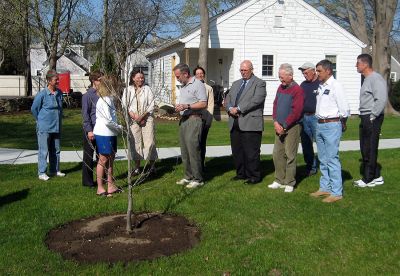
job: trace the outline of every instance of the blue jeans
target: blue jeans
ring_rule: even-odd
[[[342,133],[342,126],[340,120],[339,122],[317,123],[316,140],[318,152],[318,156],[320,163],[320,170],[321,174],[320,183],[320,191],[327,192],[331,193],[332,196],[342,196],[343,188],[341,170],[341,164],[339,158],[339,146],[340,140]]]
[[[37,131],[38,148],[38,175],[47,173],[47,155],[49,155],[50,173],[55,173],[59,171],[60,153],[60,133],[53,133],[41,132]]]
[[[316,139],[316,131],[318,120],[315,115],[304,115],[303,117],[302,124],[303,126],[301,134],[301,141],[303,153],[304,160],[306,164],[306,168],[308,172],[312,171],[317,172],[317,158],[315,154],[314,155],[313,143]]]

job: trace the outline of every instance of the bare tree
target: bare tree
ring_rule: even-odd
[[[49,69],[56,69],[57,60],[62,56],[69,42],[71,31],[71,22],[78,4],[81,0],[34,0],[32,6],[34,17],[34,25],[39,32],[41,43],[42,41],[48,60],[49,58]]]
[[[134,1],[122,0],[118,0],[111,3],[109,11],[110,16],[109,33],[110,44],[113,46],[117,60],[120,74],[124,77],[126,84],[121,86],[121,91],[124,86],[128,88],[129,79],[128,75],[129,68],[125,70],[127,62],[130,58],[144,43],[148,37],[153,31],[157,25],[159,19],[161,0],[155,0],[151,1],[143,0]],[[132,232],[133,187],[145,179],[145,175],[141,175],[137,180],[133,181],[133,171],[131,151],[131,144],[130,125],[133,123],[128,114],[129,104],[122,104],[123,102],[130,103],[127,92],[123,100],[120,91],[114,95],[119,102],[118,106],[122,108],[119,111],[120,116],[123,120],[126,131],[123,136],[125,148],[127,148],[128,166],[128,178],[127,176],[128,192],[127,223],[126,228],[128,232]]]
[[[109,27],[110,37],[112,40],[112,44],[117,54],[118,62],[121,70],[123,69],[127,58],[129,56],[135,52],[142,46],[146,39],[156,27],[160,13],[160,0],[147,1],[145,0],[140,0],[132,2],[127,0],[117,0],[112,3],[112,7],[110,7],[110,23]]]
[[[25,74],[25,95],[31,96],[32,92],[32,88],[30,66],[30,30],[31,32],[29,21],[29,0],[5,0],[0,3],[0,47],[2,47],[2,61],[4,61],[5,56],[12,57],[12,62],[11,67],[15,69],[16,72]]]
[[[310,4],[318,8],[329,17],[346,28],[367,45],[363,50],[364,53],[370,53],[374,60],[374,69],[382,75],[387,82],[390,88],[390,69],[391,65],[390,36],[393,26],[395,13],[396,13],[398,2],[397,0],[355,0],[351,1],[343,0],[309,0]],[[397,113],[393,108],[389,100],[385,110],[386,113]]]
[[[209,37],[209,14],[207,4],[207,0],[199,0],[199,4],[201,23],[200,43],[199,48],[199,54],[198,65],[202,67],[207,71],[207,57]]]

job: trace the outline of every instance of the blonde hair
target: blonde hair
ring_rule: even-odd
[[[118,82],[116,77],[111,75],[105,75],[100,78],[99,77],[100,83],[98,90],[98,94],[102,97],[113,95],[117,95],[118,91]]]

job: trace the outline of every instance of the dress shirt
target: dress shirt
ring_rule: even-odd
[[[326,82],[319,85],[317,96],[316,116],[321,119],[336,118],[340,117],[341,118],[347,117],[350,115],[350,111],[349,107],[343,87],[332,75]]]

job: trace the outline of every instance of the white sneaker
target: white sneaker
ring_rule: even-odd
[[[40,174],[38,178],[41,180],[46,181],[50,179],[50,177],[45,174]]]
[[[268,188],[272,189],[285,188],[285,185],[282,185],[274,181],[272,184],[268,185]]]
[[[285,193],[289,193],[293,192],[294,188],[295,187],[286,185],[284,191]]]
[[[176,182],[177,185],[185,185],[190,183],[191,181],[187,179],[184,178]]]
[[[366,184],[362,179],[358,179],[360,180],[357,180],[353,182],[354,186],[362,188],[369,187],[373,187],[376,185],[371,183],[373,182]],[[372,186],[368,186],[369,184],[374,185]]]
[[[384,184],[384,178],[381,176],[371,181],[371,183],[374,183],[376,185],[380,185]]]
[[[187,188],[196,188],[196,187],[204,185],[204,182],[199,182],[195,180],[191,181],[190,182],[186,187]]]

